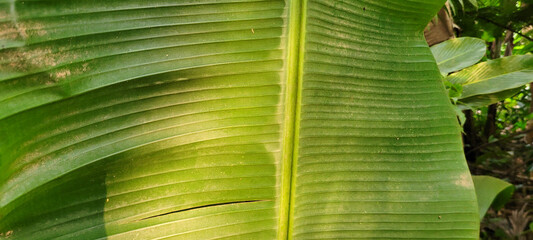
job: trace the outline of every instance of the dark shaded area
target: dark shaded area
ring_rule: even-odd
[[[71,239],[93,239],[105,237],[106,233],[104,222],[104,207],[106,203],[106,174],[102,171],[94,171],[102,164],[95,164],[77,170],[52,181],[24,195],[1,210],[2,220],[0,232],[11,239],[33,239],[37,237],[44,239],[49,239],[67,236]]]

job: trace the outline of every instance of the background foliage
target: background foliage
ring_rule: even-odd
[[[510,182],[516,187],[516,191],[510,201],[505,208],[498,210],[493,209],[489,211],[482,224],[482,239],[533,239],[531,220],[531,210],[533,206],[533,148],[531,144],[533,140],[533,116],[532,95],[533,89],[527,84],[513,90],[508,90],[506,98],[500,98],[491,105],[477,105],[473,109],[465,111],[466,121],[464,128],[464,137],[465,151],[472,173],[492,175]],[[486,44],[486,53],[480,62],[503,57],[532,54],[533,48],[533,1],[529,0],[518,1],[514,0],[450,0],[449,14],[453,16],[455,36],[460,37],[474,37],[483,39]],[[524,69],[525,74],[517,80],[531,82],[527,79],[533,72],[533,67],[528,65]],[[448,87],[455,91],[458,87]]]

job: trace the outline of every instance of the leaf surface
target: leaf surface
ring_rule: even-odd
[[[489,176],[472,176],[476,191],[478,202],[480,217],[481,220],[486,213],[489,207],[493,207],[496,211],[503,207],[511,198],[513,194],[515,189],[514,185],[500,179]]]
[[[529,54],[528,55],[510,56],[477,64],[461,71],[450,75],[446,78],[449,82],[463,85],[463,93],[461,98],[467,98],[479,95],[489,95],[494,99],[508,98],[510,96],[506,94],[502,95],[502,92],[512,93],[514,91],[508,91],[522,86],[533,81],[533,55]]]
[[[486,48],[484,40],[476,38],[466,37],[454,38],[435,45],[430,48],[436,60],[442,74],[445,76],[452,72],[460,70],[470,66],[480,61],[485,54]]]
[[[422,34],[425,25],[442,5],[443,1],[410,0],[406,1],[324,1],[187,0],[183,1],[158,0],[150,1],[132,0],[128,1],[2,1],[0,7],[4,44],[0,54],[0,234],[17,239],[205,239],[450,238],[477,239],[479,221],[474,190],[462,151],[459,128],[442,84],[437,66]]]

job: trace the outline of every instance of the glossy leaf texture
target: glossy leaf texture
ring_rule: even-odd
[[[436,60],[442,74],[445,76],[452,72],[458,71],[479,62],[485,54],[486,48],[484,40],[476,38],[466,37],[454,38],[435,45],[430,48]]]
[[[472,176],[476,191],[478,202],[480,217],[482,219],[490,207],[497,211],[505,205],[509,201],[513,194],[515,189],[514,185],[511,184],[503,180],[489,176]]]
[[[301,1],[214,0],[36,1],[0,1],[1,40],[0,71],[0,238],[29,239],[331,239],[443,238],[477,239],[479,223],[475,192],[463,155],[458,125],[442,84],[438,68],[422,34],[426,24],[443,4],[442,0],[338,1],[316,0]]]

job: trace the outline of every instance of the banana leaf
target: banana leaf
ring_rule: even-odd
[[[445,76],[452,72],[460,70],[470,66],[480,61],[485,54],[486,48],[484,40],[476,38],[466,37],[461,38],[454,38],[438,44],[431,47],[431,50],[436,60],[441,73]]]
[[[514,185],[500,179],[490,176],[485,176],[480,175],[476,176],[472,176],[476,191],[478,202],[480,217],[481,220],[486,213],[490,206],[495,210],[499,210],[509,201],[513,194],[515,189]]]
[[[471,99],[475,102],[485,98],[488,104],[502,100],[513,95],[517,92],[517,88],[521,87],[528,83],[533,82],[533,54],[511,56],[493,60],[474,65],[459,72],[450,75],[445,79],[454,84],[460,84],[463,86],[462,99]]]
[[[396,239],[478,239],[479,221],[475,190],[463,155],[459,128],[433,56],[423,37],[424,27],[444,4],[443,0],[334,1],[322,0],[285,1],[277,0],[106,0],[22,1],[0,0],[0,238],[13,239]]]

